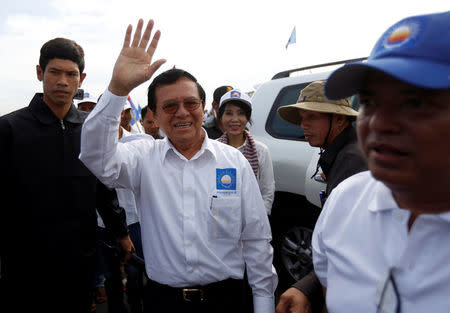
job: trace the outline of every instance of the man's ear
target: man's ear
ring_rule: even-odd
[[[37,77],[39,81],[43,81],[43,79],[44,73],[42,69],[39,65],[36,65],[36,71]]]
[[[86,73],[81,73],[80,78],[79,87],[81,87],[82,83],[84,80],[86,76]]]
[[[347,126],[348,122],[347,116],[340,114],[334,114],[334,115],[336,119],[337,125],[338,125],[340,129],[344,129]]]

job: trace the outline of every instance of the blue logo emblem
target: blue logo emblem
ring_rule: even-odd
[[[241,98],[241,93],[238,91],[233,91],[230,95],[231,98]]]
[[[236,190],[236,168],[228,168],[224,169],[216,169],[216,189],[219,190]]]

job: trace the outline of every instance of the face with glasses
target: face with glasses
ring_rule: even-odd
[[[183,150],[187,147],[201,146],[203,139],[202,125],[204,112],[203,109],[204,104],[200,99],[199,92],[196,83],[186,78],[181,78],[174,83],[167,85],[163,85],[156,88],[155,92],[156,106],[156,117],[159,125],[175,147],[179,150]]]

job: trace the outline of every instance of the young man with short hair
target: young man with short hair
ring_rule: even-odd
[[[118,206],[116,193],[106,188],[79,160],[81,126],[88,113],[77,110],[73,104],[73,98],[85,78],[83,49],[73,41],[65,38],[55,38],[42,45],[39,63],[36,67],[37,77],[43,84],[43,93],[37,93],[28,106],[0,118],[0,164],[3,177],[0,188],[2,203],[0,222],[0,252],[2,270],[0,284],[2,298],[0,311],[89,312],[94,285],[96,234],[96,207],[127,253],[133,249],[126,226],[124,210]]]

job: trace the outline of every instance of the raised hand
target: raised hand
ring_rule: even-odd
[[[142,83],[150,79],[154,73],[166,60],[160,59],[152,63],[152,58],[157,47],[160,36],[160,30],[156,31],[152,39],[148,48],[147,48],[154,23],[153,19],[149,21],[143,35],[141,35],[144,20],[140,19],[131,43],[132,26],[130,24],[127,28],[123,46],[119,56],[116,61],[114,68],[112,77],[108,88],[114,95],[123,96],[129,95],[130,91]]]

